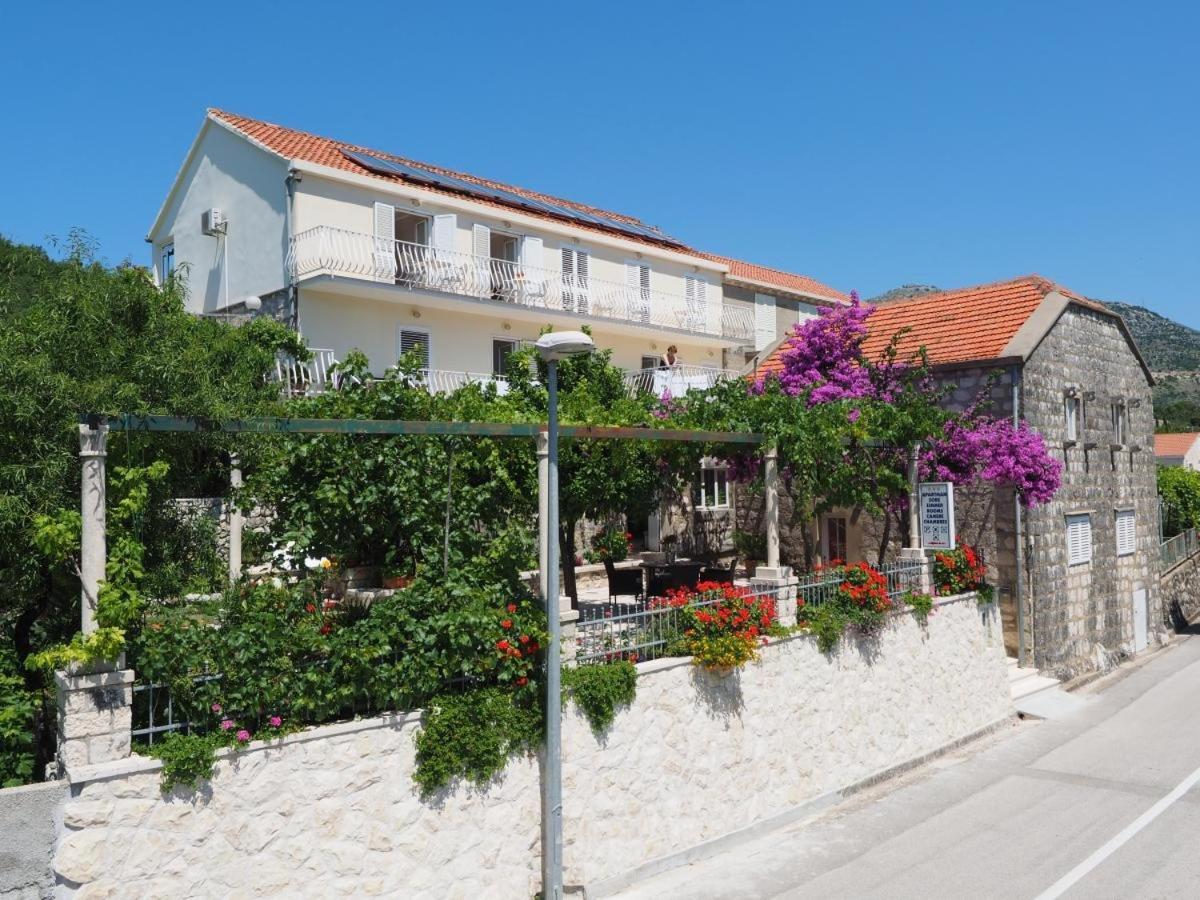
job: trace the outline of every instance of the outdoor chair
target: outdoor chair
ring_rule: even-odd
[[[603,560],[608,582],[610,599],[620,596],[634,596],[635,602],[642,599],[644,595],[644,588],[641,568],[627,568],[617,569],[611,559]]]
[[[713,566],[707,566],[701,569],[699,580],[701,582],[714,582],[722,584],[733,584],[738,559],[734,558],[731,562],[728,568]]]

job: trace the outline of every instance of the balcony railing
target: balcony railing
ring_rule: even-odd
[[[297,234],[291,241],[288,258],[289,271],[296,279],[325,274],[349,277],[538,309],[567,312],[582,316],[747,341],[753,339],[754,325],[752,310],[627,285],[508,261],[401,241],[382,241],[370,235],[328,226],[317,226]]]
[[[704,390],[712,387],[720,381],[737,375],[717,368],[680,364],[670,367],[653,368],[627,371],[624,376],[626,385],[631,393],[647,392],[659,398],[666,396],[677,397],[693,390]]]
[[[322,393],[331,387],[336,387],[336,382],[332,369],[336,361],[333,350],[310,348],[311,360],[302,363],[289,354],[281,353],[277,355],[275,375],[285,396],[310,396]]]
[[[477,384],[483,386],[494,384],[498,394],[503,395],[508,392],[509,384],[505,377],[491,374],[431,369],[423,369],[422,373],[424,382],[428,391],[432,393],[451,393],[469,384]]]

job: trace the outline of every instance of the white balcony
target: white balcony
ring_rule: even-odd
[[[677,397],[694,390],[704,390],[712,387],[720,381],[737,376],[736,373],[712,367],[678,364],[674,366],[625,371],[624,377],[625,383],[631,393],[646,392],[660,398],[665,397]]]
[[[752,310],[687,297],[514,262],[400,241],[378,241],[374,236],[328,226],[318,226],[301,232],[291,240],[288,257],[289,272],[297,279],[321,276],[347,277],[515,306],[566,313],[585,318],[607,320],[745,342],[753,339],[754,325]]]

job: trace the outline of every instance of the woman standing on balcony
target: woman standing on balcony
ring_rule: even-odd
[[[676,345],[672,344],[667,349],[665,353],[660,358],[660,368],[666,369],[674,367],[678,361],[678,349]]]

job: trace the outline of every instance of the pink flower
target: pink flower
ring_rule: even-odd
[[[277,715],[272,715],[268,720],[271,727],[278,728],[282,725],[282,718]]]
[[[240,729],[236,734],[236,739],[240,742],[247,742],[250,740],[251,736],[250,732],[245,729]]]
[[[232,720],[227,718],[221,721],[220,727],[223,731],[227,731],[233,728],[235,724]]]
[[[222,712],[222,707],[220,703],[214,702],[211,706],[212,712],[218,714]]]

